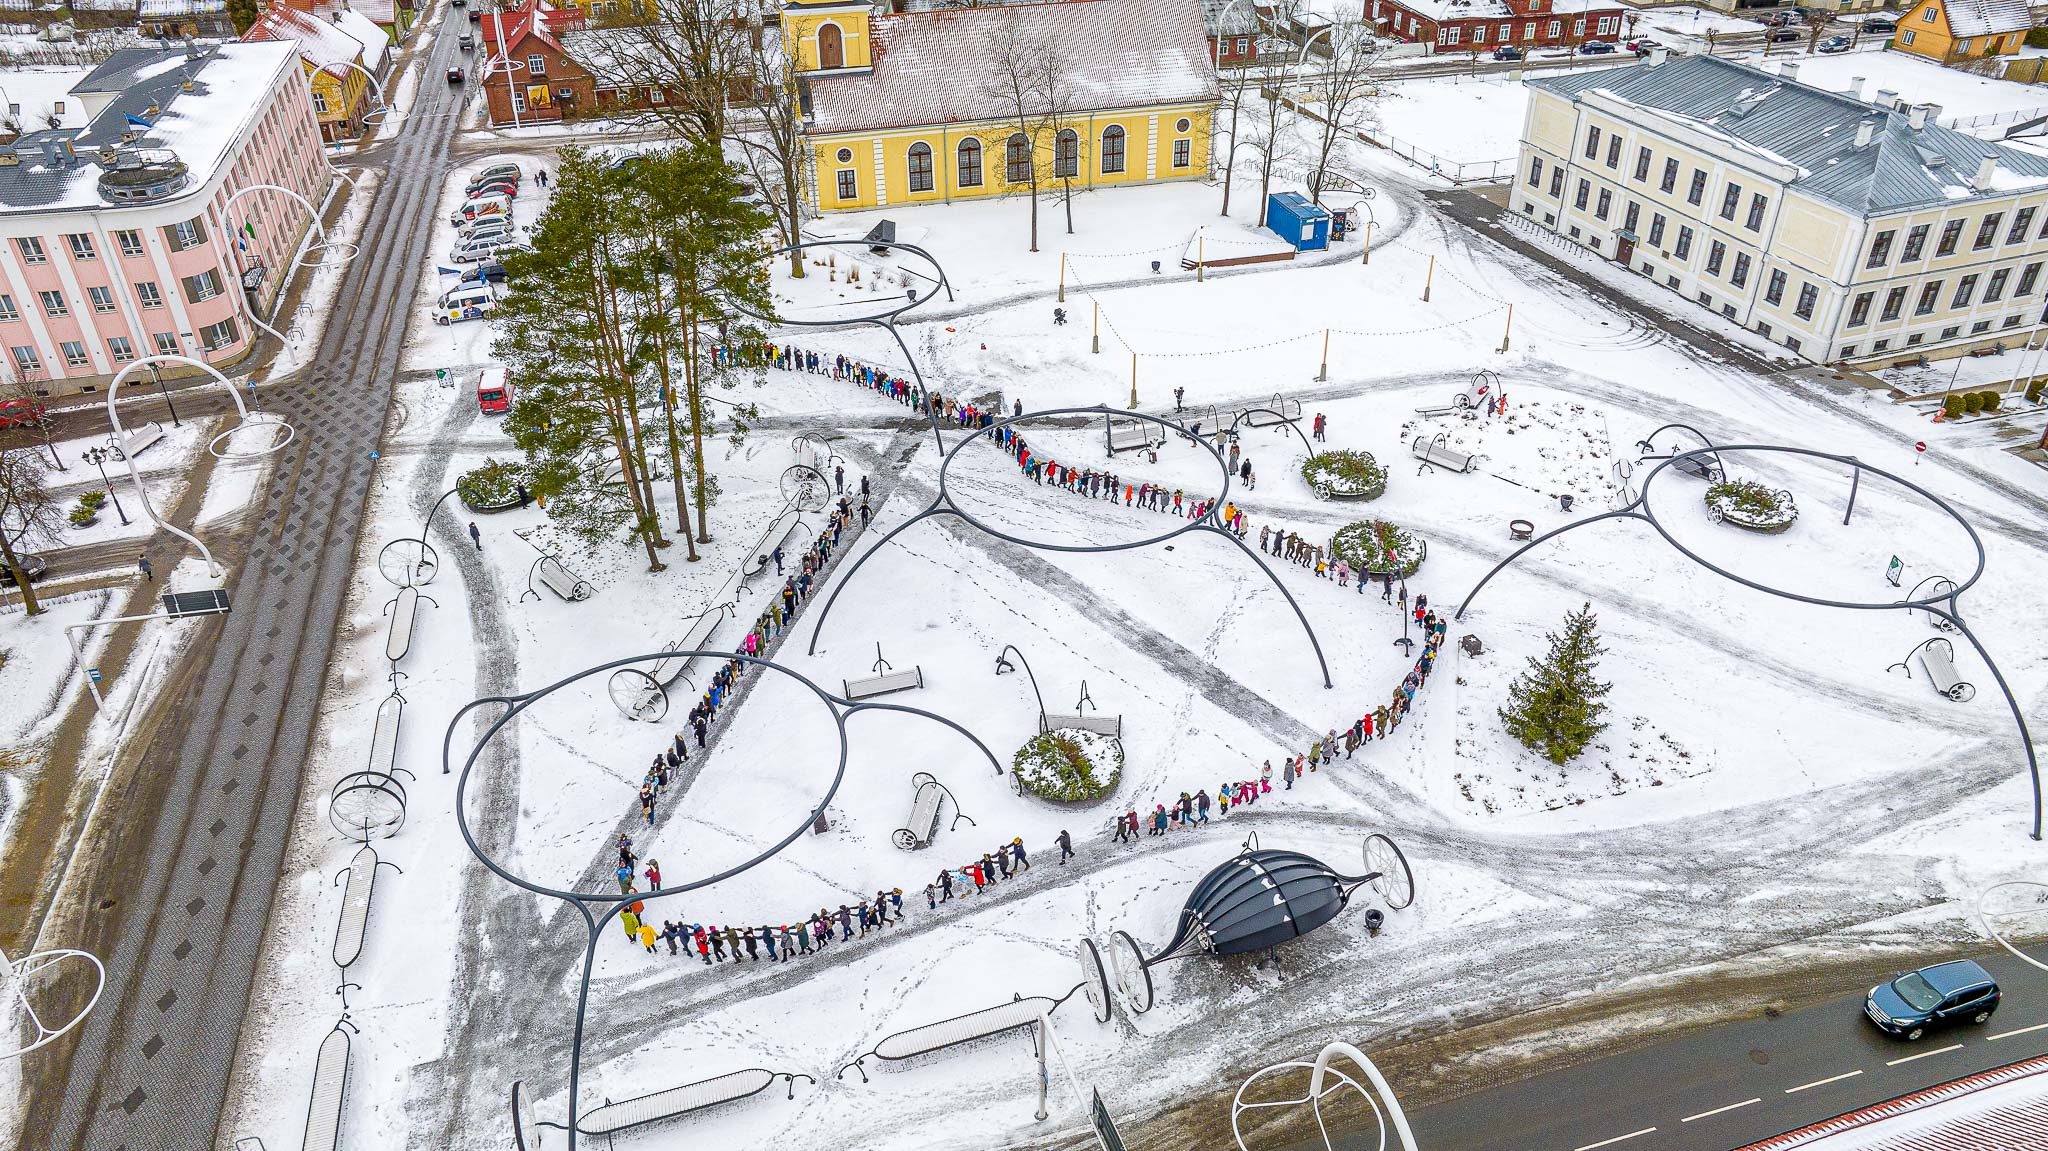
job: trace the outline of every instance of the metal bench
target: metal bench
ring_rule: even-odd
[[[395,757],[404,706],[404,698],[395,692],[379,705],[374,727],[372,744],[367,771],[389,775],[396,769]]]
[[[118,442],[110,436],[109,441],[118,459],[131,459],[163,439],[166,435],[158,421],[148,425],[125,430]]]
[[[337,1151],[350,1062],[352,1025],[344,1016],[321,1042],[318,1051],[303,1145],[304,1151]]]
[[[577,1117],[578,1134],[609,1136],[630,1128],[687,1114],[710,1107],[751,1097],[762,1092],[780,1078],[789,1082],[788,1098],[793,1099],[794,1079],[800,1077],[815,1083],[809,1075],[772,1072],[754,1067],[616,1102],[610,1101]]]
[[[1464,473],[1472,470],[1475,459],[1473,455],[1457,451],[1449,446],[1445,432],[1432,437],[1416,436],[1411,443],[1411,454],[1421,462],[1418,474],[1440,466],[1454,472]]]
[[[1107,736],[1121,740],[1121,715],[1096,714],[1042,714],[1040,718],[1041,732],[1061,729],[1077,729]]]
[[[1283,423],[1297,423],[1302,417],[1302,405],[1298,399],[1290,399],[1276,393],[1266,406],[1260,407],[1249,407],[1240,411],[1239,421],[1246,426],[1253,428],[1273,427]]]
[[[408,585],[401,588],[392,601],[386,605],[385,612],[391,620],[387,633],[386,654],[388,661],[395,665],[408,653],[419,600],[425,598],[429,604],[439,605],[429,597],[423,597],[416,587]]]
[[[979,825],[959,810],[957,801],[946,787],[928,773],[920,772],[913,776],[914,799],[907,827],[897,829],[891,840],[902,850],[913,850],[927,847],[935,838],[943,801],[953,799],[955,814],[951,827],[956,829],[959,821],[964,820],[975,826]]]
[[[842,681],[844,699],[857,702],[863,699],[924,687],[920,668],[917,664],[905,671],[898,672],[881,656],[880,645],[877,644],[877,660],[869,677]]]
[[[1139,420],[1118,422],[1104,415],[1107,453],[1112,457],[1122,451],[1155,449],[1164,443],[1163,432],[1159,425]]]
[[[336,876],[336,884],[347,878],[332,954],[334,961],[344,974],[340,990],[346,1007],[346,989],[353,985],[346,980],[347,969],[360,957],[373,897],[376,869],[381,866],[391,866],[402,871],[394,864],[379,860],[375,851],[366,842],[352,858],[351,863]]]
[[[686,675],[687,670],[697,657],[686,653],[660,656],[647,668],[620,668],[608,678],[608,691],[616,707],[629,719],[657,723],[666,715],[669,704],[667,688]],[[684,653],[703,650],[729,614],[730,604],[719,603],[705,610],[694,619],[682,638],[663,645],[663,652]]]
[[[843,1078],[844,1070],[851,1068],[860,1072],[863,1082],[868,1081],[863,1064],[865,1059],[872,1057],[888,1061],[898,1061],[998,1035],[1035,1024],[1056,1006],[1059,1001],[1043,996],[1014,999],[1009,1003],[887,1035],[870,1051],[840,1068],[836,1077]]]
[[[1975,686],[1962,679],[1955,665],[1953,646],[1946,638],[1937,637],[1926,642],[1920,649],[1921,664],[1936,691],[1956,702],[1967,702],[1975,696]]]
[[[749,582],[759,576],[773,564],[772,553],[782,547],[800,526],[800,514],[796,506],[787,506],[771,523],[763,535],[754,561],[750,569],[742,574],[740,587],[749,588]]]
[[[553,556],[543,554],[537,562],[531,575],[564,600],[579,601],[589,598],[593,591],[592,586],[571,572]],[[530,583],[527,594],[538,594],[532,592]]]

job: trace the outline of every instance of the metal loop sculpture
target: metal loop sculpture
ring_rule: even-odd
[[[1325,1047],[1314,1062],[1293,1061],[1267,1066],[1247,1077],[1233,1098],[1231,1120],[1234,1139],[1240,1151],[1247,1151],[1239,1123],[1240,1115],[1246,1110],[1310,1105],[1326,1151],[1334,1147],[1321,1113],[1322,1100],[1343,1085],[1359,1093],[1370,1105],[1380,1129],[1379,1147],[1385,1149],[1387,1128],[1391,1126],[1404,1151],[1415,1151],[1417,1146],[1403,1110],[1389,1083],[1366,1055],[1350,1043],[1334,1042]],[[1300,1098],[1246,1102],[1243,1095],[1255,1082],[1278,1072],[1293,1069],[1307,1069],[1311,1072],[1307,1093]],[[1371,1092],[1345,1073],[1329,1068],[1333,1058],[1340,1055],[1350,1060],[1365,1076],[1372,1087]],[[1327,1076],[1334,1075],[1339,1081],[1326,1088],[1324,1084]]]
[[[0,1011],[25,1021],[34,1032],[25,1043],[14,1047],[18,1022],[13,1018],[0,1017],[0,1041],[12,1045],[0,1052],[0,1061],[17,1058],[48,1045],[75,1028],[95,1006],[104,988],[106,971],[100,961],[88,952],[67,948],[39,952],[11,962],[5,954],[0,952]],[[45,1022],[33,1003],[28,984],[45,971],[59,966],[68,960],[83,960],[93,968],[94,987],[89,998],[69,1019],[55,1025]]]

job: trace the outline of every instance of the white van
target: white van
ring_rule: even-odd
[[[502,215],[509,216],[511,209],[511,198],[502,194],[477,197],[467,200],[451,215],[451,222],[458,225],[482,216]]]
[[[434,319],[437,324],[445,325],[456,322],[482,318],[495,308],[496,293],[490,284],[468,284],[445,293],[437,301]]]

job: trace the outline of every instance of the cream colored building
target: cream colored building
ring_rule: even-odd
[[[1940,128],[1938,105],[1908,106],[1890,91],[1870,100],[1797,82],[1793,64],[1776,73],[1710,57],[1690,56],[1619,69],[1533,79],[1510,210],[1591,249],[1655,283],[1814,362],[1893,361],[1920,354],[1938,358],[1998,344],[2017,346],[2043,325],[2048,257],[2048,154]]]

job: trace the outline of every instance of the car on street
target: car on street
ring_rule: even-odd
[[[477,399],[480,412],[487,415],[505,414],[508,410],[512,390],[508,371],[500,367],[485,368],[479,375],[476,384]]]
[[[463,272],[459,284],[487,283],[503,283],[508,281],[509,277],[503,264],[493,260],[480,262]]]
[[[465,78],[463,69],[459,67],[452,67],[447,70],[446,75],[448,83],[453,84],[459,84],[463,83]]]
[[[0,401],[0,430],[34,426],[46,419],[47,409],[34,399],[24,397]]]
[[[1586,42],[1579,47],[1578,52],[1585,55],[1608,54],[1616,52],[1616,46],[1610,42],[1594,40]]]
[[[480,222],[475,230],[458,235],[452,246],[458,248],[484,243],[498,245],[511,243],[514,238],[513,230],[505,217],[493,217]]]
[[[1873,986],[1865,997],[1864,1014],[1886,1035],[1916,1041],[1933,1028],[1959,1022],[1988,1023],[1999,1005],[2002,994],[1997,983],[1983,967],[1970,960],[1955,960],[1901,974],[1889,982]]]
[[[1774,27],[1766,30],[1764,38],[1767,43],[1780,43],[1795,42],[1803,38],[1805,34],[1801,29],[1790,27]]]
[[[503,249],[513,243],[513,237],[508,233],[493,233],[484,236],[457,240],[448,253],[448,259],[455,264],[474,263],[492,259]]]
[[[17,553],[17,558],[31,583],[39,582],[48,574],[49,566],[47,559],[40,554],[30,553]],[[12,569],[0,563],[0,582],[12,587],[17,583]]]
[[[1492,58],[1497,61],[1519,61],[1523,59],[1524,55],[1521,49],[1510,45],[1504,45],[1495,48],[1492,53]]]
[[[1888,18],[1874,18],[1865,20],[1862,24],[1863,31],[1872,34],[1893,34],[1897,29],[1896,21]]]
[[[1825,54],[1837,54],[1847,52],[1853,47],[1853,41],[1850,37],[1838,35],[1822,40],[1817,47],[1818,52]]]
[[[1662,46],[1660,42],[1651,37],[1644,36],[1631,39],[1625,42],[1625,47],[1639,54]]]
[[[475,36],[466,30],[459,35],[458,42],[459,49],[466,52],[474,50],[475,44]]]
[[[498,179],[486,183],[471,192],[469,198],[473,199],[488,196],[502,195],[509,199],[517,199],[518,183],[508,179]]]
[[[1793,18],[1790,14],[1780,11],[1761,18],[1761,23],[1767,28],[1773,28],[1786,26],[1790,24]]]

